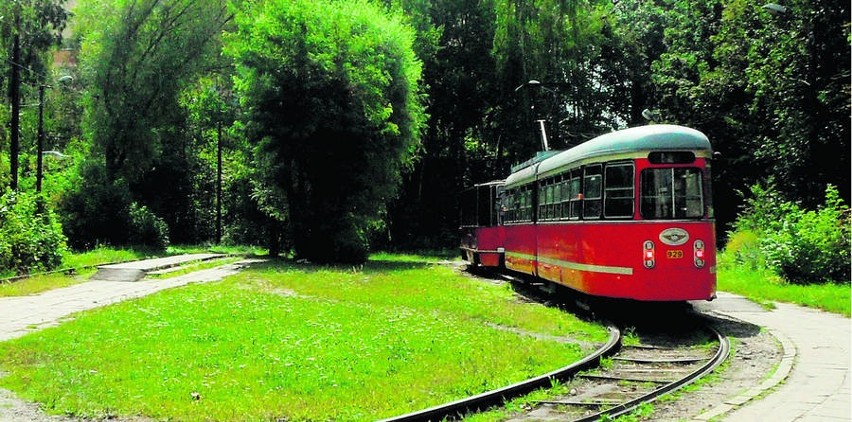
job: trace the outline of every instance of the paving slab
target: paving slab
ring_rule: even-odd
[[[223,254],[187,254],[168,257],[134,261],[123,263],[98,266],[98,271],[89,281],[113,281],[136,282],[144,278],[146,274],[174,267],[193,262],[210,260],[223,257]]]
[[[785,357],[775,374],[755,391],[746,393],[751,396],[743,403],[737,400],[728,401],[724,414],[713,415],[713,420],[783,422],[788,421],[805,422],[852,421],[852,396],[850,390],[852,359],[852,321],[842,316],[789,304],[777,303],[775,310],[767,310],[739,296],[720,292],[717,301],[694,304],[697,308],[705,312],[718,313],[763,327],[768,330],[781,341]]]
[[[200,283],[218,280],[236,273],[245,266],[258,260],[245,260],[232,264],[224,265],[216,268],[199,271],[177,277],[164,279],[145,279],[132,283],[121,281],[90,281],[29,296],[0,298],[0,341],[16,338],[39,329],[59,324],[62,320],[74,313],[148,295],[163,290],[182,286],[192,283]]]

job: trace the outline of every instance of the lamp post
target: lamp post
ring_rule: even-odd
[[[222,124],[221,120],[217,124],[217,171],[216,194],[216,241],[217,245],[221,243],[222,233],[222,169],[223,165],[222,132]]]
[[[42,189],[43,169],[44,130],[43,125],[44,92],[48,85],[40,84],[38,94],[38,113],[37,136],[37,163],[36,186],[36,192],[40,193]],[[73,77],[66,75],[58,79],[57,82],[69,82],[73,81]]]
[[[549,151],[550,148],[545,126],[545,119],[539,117],[536,113],[535,108],[536,98],[535,91],[533,91],[531,100],[532,104],[530,108],[532,112],[534,121],[538,124],[539,133],[543,151]],[[548,83],[546,84],[534,79],[520,85],[515,88],[514,92],[517,92],[524,88],[540,88],[554,94],[554,98],[557,91],[549,87],[560,87],[567,84],[555,83]]]

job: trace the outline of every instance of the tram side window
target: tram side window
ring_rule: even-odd
[[[629,218],[633,216],[634,210],[634,176],[633,164],[628,163],[622,164],[607,164],[605,171],[605,183],[604,216],[608,218]]]
[[[584,199],[583,214],[583,219],[593,219],[600,218],[601,212],[602,180],[601,167],[599,164],[585,167],[583,185],[584,189],[583,198]]]
[[[569,218],[571,193],[569,189],[570,185],[570,176],[566,174],[563,181],[558,185],[559,189],[559,199],[558,212],[559,218],[565,219]]]
[[[579,168],[571,171],[570,175],[569,188],[570,208],[568,217],[571,219],[580,219],[580,211],[582,202],[581,187],[581,174]]]
[[[543,182],[539,187],[538,194],[538,220],[542,220],[546,219],[546,195],[547,185],[546,187]]]
[[[641,181],[641,211],[642,217],[648,219],[691,218],[702,218],[704,213],[702,174],[698,168],[668,168],[666,169],[647,169],[642,172]]]
[[[510,223],[515,221],[517,213],[517,192],[514,188],[509,190],[507,190],[503,198],[502,210],[503,212],[503,222]]]
[[[511,195],[514,206],[510,212],[512,216],[510,222],[527,222],[532,221],[533,209],[533,189],[529,186],[525,186],[515,189]]]

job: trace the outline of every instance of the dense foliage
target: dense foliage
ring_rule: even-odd
[[[48,149],[62,150],[71,159],[46,161],[45,206],[57,207],[72,246],[136,241],[144,226],[160,234],[143,238],[186,242],[223,241],[260,244],[320,260],[360,260],[368,242],[383,248],[451,247],[456,243],[457,193],[467,185],[506,177],[510,165],[525,160],[541,146],[535,121],[544,119],[552,148],[566,148],[613,129],[644,124],[643,110],[648,109],[656,122],[684,124],[704,131],[722,157],[713,161],[714,203],[721,235],[731,230],[744,199],[736,193],[774,177],[777,200],[796,205],[802,214],[819,212],[826,186],[836,186],[838,200],[850,200],[850,4],[843,1],[785,0],[785,13],[775,14],[752,0],[506,0],[325,0],[317,2],[272,0],[79,0],[70,23],[74,36],[62,45],[75,51],[70,60],[49,60],[46,51],[66,24],[62,0],[0,1],[0,41],[6,57],[12,57],[15,34],[21,44],[20,68],[5,61],[0,84],[11,95],[12,68],[21,70],[20,102],[33,105],[39,83],[50,84],[44,106]],[[10,186],[12,161],[20,159],[18,190],[34,190],[36,107],[21,107],[19,144],[11,143],[10,106],[0,108],[0,187]],[[71,84],[55,84],[60,75],[73,75]]]
[[[189,113],[181,101],[183,93],[194,85],[199,76],[212,68],[219,46],[218,37],[229,17],[223,1],[201,3],[185,0],[140,0],[112,1],[91,0],[81,2],[78,29],[85,35],[82,51],[81,77],[87,82],[85,131],[91,143],[91,155],[85,168],[85,180],[65,195],[61,205],[75,216],[70,233],[75,245],[103,242],[117,244],[142,240],[158,248],[169,235],[183,242],[197,241],[201,217],[194,207],[195,175],[204,172],[205,167],[196,151],[202,148],[204,141],[189,131]],[[162,234],[152,236],[138,234],[154,228]],[[91,212],[99,209],[113,210],[105,213]],[[152,223],[160,220],[167,225]]]
[[[56,215],[46,207],[43,198],[31,194],[10,192],[0,196],[0,272],[12,271],[19,273],[25,273],[35,269],[53,269],[61,265],[66,240]]]
[[[286,198],[290,228],[295,252],[299,257],[322,262],[362,262],[367,259],[367,230],[381,222],[387,200],[395,196],[402,169],[410,164],[418,145],[424,116],[419,97],[420,64],[412,51],[413,33],[397,20],[386,16],[378,9],[365,2],[341,2],[280,0],[250,6],[236,14],[237,31],[228,35],[226,51],[235,58],[238,69],[236,87],[246,109],[250,138],[257,140],[259,158],[274,194]]]
[[[787,281],[798,284],[809,284],[831,282],[849,282],[852,259],[850,255],[850,209],[842,201],[836,188],[829,185],[825,193],[825,203],[816,210],[806,210],[796,203],[784,200],[773,185],[766,187],[755,185],[746,199],[743,212],[734,224],[735,228],[726,251],[737,261],[755,269],[764,268],[771,269]]]

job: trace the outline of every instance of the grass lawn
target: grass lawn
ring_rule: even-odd
[[[7,372],[0,385],[41,404],[49,412],[89,417],[145,415],[160,420],[371,420],[409,412],[506,385],[572,363],[607,340],[605,328],[587,324],[557,310],[516,300],[508,286],[499,286],[467,278],[448,267],[428,265],[422,257],[377,254],[364,268],[323,268],[280,261],[250,269],[221,282],[189,286],[160,293],[152,296],[84,313],[71,321],[0,345],[0,371]]]
[[[27,278],[6,283],[0,282],[0,297],[19,296],[30,295],[83,282],[96,272],[93,267],[98,265],[189,253],[217,253],[241,255],[263,254],[263,250],[248,247],[204,246],[173,246],[162,252],[158,252],[146,249],[118,249],[107,247],[99,247],[93,250],[84,252],[69,252],[63,257],[62,269],[75,269],[74,273],[70,274],[59,273],[45,274],[37,274]],[[14,273],[0,274],[0,278],[15,276]],[[221,260],[214,263],[208,263],[206,267],[213,265],[222,265]],[[203,265],[192,266],[193,270],[203,269]],[[182,273],[174,273],[160,278],[176,276]]]
[[[843,284],[831,284],[797,285],[786,283],[768,270],[754,270],[732,264],[725,263],[719,267],[718,276],[718,290],[739,294],[765,306],[771,306],[771,302],[776,301],[790,303],[823,310],[844,315],[850,318],[850,308],[852,308],[852,288],[849,283]]]

